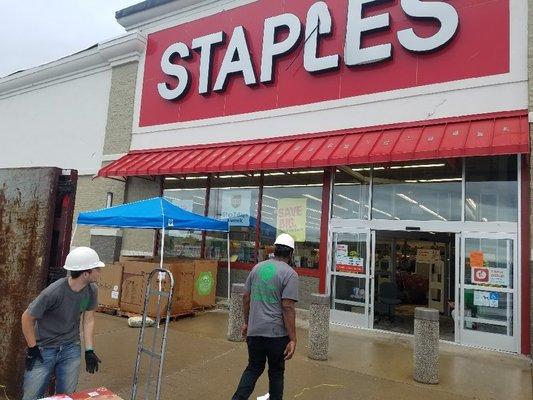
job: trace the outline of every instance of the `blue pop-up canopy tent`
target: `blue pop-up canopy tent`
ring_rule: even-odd
[[[164,238],[165,230],[194,230],[227,232],[228,244],[228,299],[230,294],[230,261],[229,222],[210,218],[187,211],[175,205],[163,197],[156,197],[149,199],[98,210],[80,213],[77,220],[77,225],[123,228],[148,229],[162,229],[162,238]],[[164,240],[161,240],[161,254],[160,265],[163,269]]]
[[[101,226],[105,227],[126,228],[155,229],[178,230],[199,230],[228,232],[229,228],[228,221],[223,221],[210,218],[187,211],[175,205],[163,197],[153,198],[94,211],[84,212],[79,214],[77,222],[80,225]]]

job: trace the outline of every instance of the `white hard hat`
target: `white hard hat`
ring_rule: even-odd
[[[82,271],[105,266],[104,262],[101,262],[99,257],[95,250],[88,247],[77,247],[68,254],[65,261],[64,269],[71,271]]]
[[[294,250],[295,246],[295,243],[293,237],[288,234],[284,233],[282,233],[276,238],[275,245],[283,245],[289,247]]]

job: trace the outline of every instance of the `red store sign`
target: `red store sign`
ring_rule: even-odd
[[[476,0],[425,1],[421,0],[338,0],[322,1],[300,0],[259,0],[253,3],[149,35],[142,88],[140,127],[227,116],[301,105],[457,80],[509,73],[510,24],[509,0],[480,1]]]

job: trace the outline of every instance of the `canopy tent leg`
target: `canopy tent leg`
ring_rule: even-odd
[[[229,307],[231,292],[231,286],[230,267],[230,233],[228,230],[227,235],[227,281],[228,301],[228,305]]]
[[[160,240],[161,241],[160,246],[160,268],[163,269],[163,268],[164,247],[165,229],[164,225],[163,224]]]
[[[161,239],[160,248],[160,269],[164,269],[163,263],[164,255],[164,247],[165,231],[165,227],[163,224],[162,228],[160,241]],[[162,274],[164,277],[164,274],[160,273],[159,274],[158,280],[159,284],[159,291],[162,291]]]

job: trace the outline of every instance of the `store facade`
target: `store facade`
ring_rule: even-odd
[[[527,4],[521,1],[505,0],[481,4],[475,1],[442,1],[429,4],[414,0],[392,1],[268,1],[146,2],[116,14],[127,30],[138,30],[148,40],[137,73],[130,152],[100,169],[99,176],[123,180],[139,179],[188,210],[218,218],[231,218],[232,282],[243,281],[255,263],[269,257],[276,234],[287,231],[297,239],[294,265],[299,274],[304,309],[312,292],[330,293],[332,323],[410,334],[414,306],[429,306],[440,310],[442,338],[462,344],[526,354],[530,353],[530,186],[527,54]],[[223,236],[190,232],[164,237],[170,255],[224,260],[228,257]],[[219,282],[226,282],[224,268],[219,269]]]

